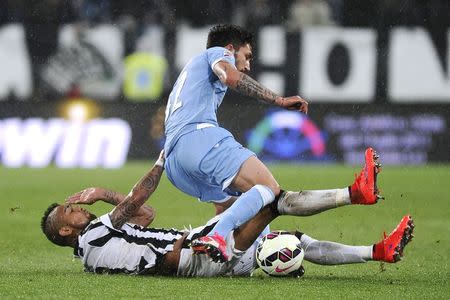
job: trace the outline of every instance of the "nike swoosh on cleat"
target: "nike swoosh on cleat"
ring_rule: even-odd
[[[285,271],[293,267],[295,265],[292,265],[286,268],[280,268],[277,266],[275,270],[275,272],[280,273]]]

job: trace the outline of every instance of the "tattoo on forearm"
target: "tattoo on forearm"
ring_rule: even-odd
[[[277,97],[279,96],[267,88],[266,88],[253,79],[247,75],[242,73],[236,85],[236,90],[241,93],[248,96],[262,100],[269,103],[274,104]]]
[[[125,223],[132,217],[134,216],[139,209],[155,190],[160,180],[163,170],[163,168],[159,166],[154,166],[150,172],[140,179],[140,180],[133,188],[130,194],[118,205],[114,211],[111,216],[111,220],[112,224],[115,228],[119,228]]]
[[[156,187],[154,178],[150,177],[147,177],[142,180],[139,186],[139,187],[147,190],[152,192],[154,191]]]
[[[107,190],[105,194],[105,201],[106,201],[111,204],[116,205],[119,203],[120,203],[118,195],[119,194],[113,191]]]
[[[126,223],[134,214],[137,209],[141,206],[136,203],[131,202],[127,205],[118,205],[111,216],[111,221],[113,226],[118,229],[122,227],[122,225]]]

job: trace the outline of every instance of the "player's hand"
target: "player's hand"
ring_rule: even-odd
[[[100,200],[104,198],[104,196],[105,190],[101,188],[96,188],[92,187],[83,190],[70,196],[66,198],[66,203],[73,204],[85,204],[90,205],[94,203],[98,200]]]
[[[299,96],[292,96],[290,97],[281,97],[276,101],[278,105],[288,110],[295,110],[300,111],[306,114],[308,113],[308,102]]]

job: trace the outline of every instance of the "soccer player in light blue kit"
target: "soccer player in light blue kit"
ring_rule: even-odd
[[[351,186],[339,189],[295,192],[282,191],[279,185],[266,166],[257,158],[253,152],[245,148],[234,139],[231,133],[220,127],[217,121],[216,112],[222,101],[228,87],[242,94],[291,110],[307,113],[309,104],[299,96],[282,97],[261,85],[246,74],[250,69],[250,62],[252,58],[252,35],[242,28],[232,25],[217,25],[211,29],[208,35],[207,50],[190,60],[182,70],[170,94],[166,110],[165,125],[166,142],[164,147],[166,158],[165,166],[169,180],[178,188],[184,192],[206,202],[213,202],[216,206],[216,211],[220,212],[226,209],[221,218],[209,235],[191,242],[194,252],[207,254],[215,261],[224,262],[234,253],[226,253],[227,237],[231,231],[255,216],[261,208],[276,200],[280,214],[309,215],[347,204],[375,204],[380,197],[376,185],[376,177],[380,169],[376,161],[377,157],[371,148],[366,150],[366,162],[365,169]],[[230,196],[241,194],[238,198]]]

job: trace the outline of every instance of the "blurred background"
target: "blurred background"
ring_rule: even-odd
[[[99,0],[0,0],[0,165],[7,167],[45,167],[52,164],[64,168],[118,168],[130,160],[156,158],[164,142],[164,112],[168,94],[181,68],[193,56],[205,49],[207,33],[211,26],[218,23],[234,23],[255,32],[254,58],[251,76],[280,94],[287,95],[299,94],[310,102],[309,116],[281,110],[229,91],[219,111],[219,122],[236,136],[237,140],[255,152],[263,161],[306,162],[360,164],[365,147],[373,145],[382,156],[384,164],[402,165],[450,162],[450,0],[365,0],[229,0],[169,0],[165,1]]]

